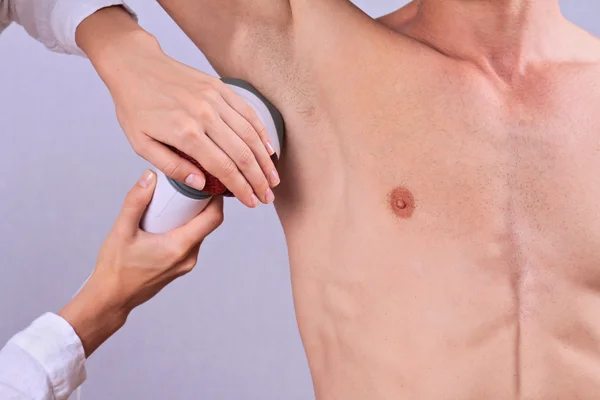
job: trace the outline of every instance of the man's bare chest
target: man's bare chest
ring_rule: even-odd
[[[595,104],[600,104],[599,69],[590,67],[531,68],[515,88],[500,87],[467,63],[458,63],[434,50],[400,35],[353,11],[338,9],[337,24],[327,24],[329,7],[319,12],[313,11],[298,25],[302,63],[297,67],[298,101],[289,104],[287,156],[282,165],[283,178],[289,177],[280,204],[302,201],[321,207],[328,197],[338,202],[342,193],[360,193],[360,212],[391,221],[389,197],[398,187],[407,190],[414,199],[415,211],[410,218],[434,221],[452,234],[471,234],[466,227],[493,228],[505,233],[518,228],[524,233],[529,229],[559,237],[567,226],[585,226],[569,240],[600,240],[600,179],[595,178],[600,166],[600,111]]]
[[[508,236],[519,230],[521,236],[511,239],[527,242],[542,237],[539,252],[549,252],[565,247],[562,257],[567,258],[579,248],[598,246],[600,241],[600,181],[597,177],[600,166],[600,114],[593,105],[600,101],[598,82],[577,78],[546,77],[543,81],[533,79],[511,93],[499,91],[480,76],[436,62],[434,57],[427,56],[417,65],[400,65],[396,71],[390,68],[392,55],[382,53],[370,70],[356,70],[350,65],[344,70],[351,79],[344,85],[335,80],[314,81],[321,86],[316,99],[311,121],[296,131],[291,127],[290,151],[294,164],[289,167],[323,182],[324,191],[343,189],[351,193],[360,192],[361,205],[371,204],[368,212],[389,221],[394,211],[389,202],[390,195],[399,187],[408,190],[414,199],[416,207],[412,219],[434,221],[453,235],[470,235],[468,228],[491,229]],[[393,221],[400,226],[406,222]]]

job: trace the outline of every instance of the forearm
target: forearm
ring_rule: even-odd
[[[117,285],[113,277],[100,273],[96,271],[77,295],[62,309],[58,315],[65,319],[73,328],[82,342],[86,357],[90,356],[93,352],[124,325],[130,311],[125,300],[118,291]]]

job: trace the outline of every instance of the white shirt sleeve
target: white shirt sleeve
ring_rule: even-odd
[[[86,18],[98,10],[109,6],[122,5],[135,19],[135,15],[123,0],[0,0],[0,32],[12,21],[22,25],[29,34],[42,43],[50,50],[61,53],[84,55],[77,45],[75,39],[75,32],[78,25]]]
[[[86,380],[85,355],[81,341],[71,326],[62,318],[54,314],[47,313],[36,320],[26,329],[13,337],[0,352],[0,400],[66,400],[76,388]]]

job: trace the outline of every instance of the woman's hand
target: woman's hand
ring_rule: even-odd
[[[147,171],[132,190],[128,193],[120,214],[101,248],[96,268],[87,283],[68,305],[59,313],[74,329],[82,341],[87,357],[124,324],[127,317],[133,309],[149,300],[168,284],[177,278],[190,272],[196,264],[200,246],[204,239],[223,222],[223,197],[214,197],[206,209],[188,224],[162,235],[151,234],[143,231],[139,228],[140,221],[152,197],[156,183],[156,175],[151,171]]]
[[[201,190],[206,180],[199,168],[173,152],[167,145],[171,146],[190,156],[217,178],[245,205],[255,208],[259,200],[268,204],[275,199],[271,188],[279,184],[279,178],[270,156],[274,153],[264,126],[252,108],[219,79],[203,73],[170,58],[162,51],[156,39],[146,32],[120,7],[111,7],[101,10],[84,20],[77,29],[77,43],[87,55],[106,84],[114,100],[119,121],[134,150],[170,177]]]

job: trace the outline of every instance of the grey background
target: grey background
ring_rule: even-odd
[[[0,211],[0,345],[45,311],[59,311],[95,266],[97,251],[118,212],[123,196],[148,165],[132,152],[115,119],[111,98],[86,59],[50,53],[24,33],[20,27],[12,26],[0,38]],[[135,311],[126,325],[89,360],[87,382],[83,388],[83,399],[113,399],[304,400],[314,398],[308,367],[295,322],[285,242],[279,222],[271,206],[249,211],[230,200],[226,205],[226,224],[205,242],[196,271],[171,285],[149,303]],[[213,72],[202,55],[153,1],[129,1],[139,14],[141,23],[159,38],[165,51],[179,60],[206,72]],[[600,2],[596,0],[561,0],[566,17],[600,36]],[[354,3],[375,17],[402,6],[407,1],[363,0]]]

